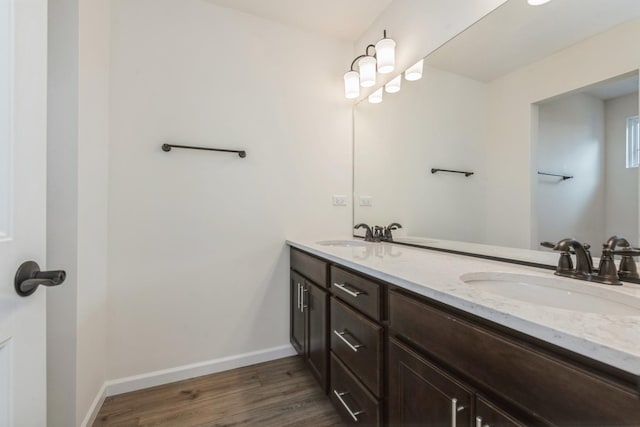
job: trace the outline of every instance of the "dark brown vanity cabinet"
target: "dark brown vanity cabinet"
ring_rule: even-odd
[[[452,307],[302,252],[291,249],[291,343],[305,359],[345,422],[356,425],[505,427],[526,426],[640,426],[640,378],[617,369]]]
[[[290,339],[291,343],[298,353],[305,359],[314,375],[318,380],[322,388],[326,391],[328,383],[328,301],[329,297],[326,288],[327,264],[319,259],[292,249],[291,254],[290,293]]]
[[[389,335],[402,342],[399,346],[409,354],[402,357],[394,356],[390,346],[390,372],[397,372],[389,378],[390,402],[404,403],[398,396],[409,391],[399,375],[404,368],[395,365],[409,366],[405,361],[411,356],[422,361],[422,365],[436,367],[441,373],[473,390],[475,403],[472,417],[478,425],[497,425],[620,426],[640,426],[640,396],[632,378],[626,385],[624,376],[616,377],[610,368],[568,353],[556,353],[554,349],[522,334],[499,327],[420,298],[407,295],[403,292],[389,291]],[[485,398],[488,393],[501,402],[500,408]],[[451,394],[446,395],[452,399],[458,396]]]

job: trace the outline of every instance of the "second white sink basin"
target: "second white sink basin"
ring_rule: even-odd
[[[590,286],[584,282],[569,280],[561,280],[554,278],[504,273],[481,272],[464,274],[460,278],[463,282],[480,288],[484,291],[507,298],[545,306],[580,312],[626,316],[640,316],[640,299],[610,290]]]

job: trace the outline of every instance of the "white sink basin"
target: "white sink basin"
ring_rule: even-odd
[[[580,312],[628,316],[640,316],[640,299],[610,290],[592,286],[584,282],[569,279],[561,280],[555,278],[503,273],[482,272],[464,274],[459,278],[465,283],[476,286],[486,292],[508,298],[545,306]]]
[[[321,241],[317,242],[318,245],[325,246],[348,247],[364,247],[370,245],[374,243],[356,240],[328,240],[326,241]]]

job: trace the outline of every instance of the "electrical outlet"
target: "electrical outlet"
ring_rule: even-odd
[[[336,206],[346,206],[347,204],[347,197],[344,195],[334,195],[333,198],[333,205]]]
[[[367,207],[371,207],[373,203],[373,200],[371,196],[360,196],[359,201],[360,206]]]

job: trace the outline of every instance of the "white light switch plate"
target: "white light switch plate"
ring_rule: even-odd
[[[346,206],[347,204],[347,197],[344,195],[334,195],[333,198],[333,205],[336,206]]]
[[[359,201],[360,206],[371,207],[373,203],[373,200],[371,196],[360,196]]]

